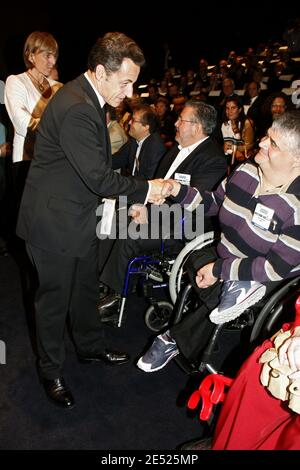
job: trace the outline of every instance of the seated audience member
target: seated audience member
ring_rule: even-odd
[[[132,116],[129,121],[129,138],[127,142],[112,155],[112,168],[119,172],[121,168],[123,175],[131,175],[142,178],[151,179],[154,175],[160,161],[167,150],[159,134],[159,122],[155,112],[150,105],[139,105],[134,108]],[[99,271],[101,271],[112,248],[114,240],[105,237],[100,245],[99,250]],[[100,298],[108,293],[108,288],[100,282]],[[109,132],[111,127],[108,127]]]
[[[293,80],[294,73],[294,67],[291,65],[296,63],[289,60],[289,56],[285,57],[279,57],[279,61],[273,64],[273,66],[270,71],[270,74],[268,82],[268,90],[271,92],[280,92],[283,88],[287,88]],[[290,61],[292,64],[289,64]]]
[[[175,83],[169,83],[168,90],[168,94],[166,95],[166,99],[167,97],[169,103],[171,103],[174,97],[176,97],[180,95],[180,93],[179,86]]]
[[[112,168],[115,169],[121,168],[127,170],[128,174],[141,177],[148,179],[152,178],[162,157],[166,151],[164,144],[159,134],[159,123],[156,114],[150,105],[139,105],[134,108],[132,117],[129,122],[129,140],[114,154],[112,162]]]
[[[176,138],[178,145],[169,150],[163,158],[156,174],[160,178],[177,178],[185,182],[186,187],[195,187],[200,191],[214,188],[226,173],[226,162],[222,150],[210,136],[216,124],[216,111],[212,106],[196,101],[188,101],[176,123]],[[100,302],[99,309],[101,321],[116,323],[117,315],[128,262],[132,257],[147,251],[160,250],[161,238],[153,239],[143,239],[133,240],[128,238],[116,240],[109,257],[100,276],[101,282],[108,285],[114,292]]]
[[[259,139],[265,136],[268,129],[272,124],[275,119],[282,114],[287,111],[290,106],[288,96],[281,92],[273,93],[268,96],[265,100],[262,106],[261,111],[261,118],[257,122],[257,135]]]
[[[163,79],[162,79],[159,86],[158,87],[158,92],[160,96],[166,96],[168,93],[168,85],[167,80]]]
[[[226,99],[221,130],[224,141],[224,152],[228,155],[232,155],[231,159],[231,163],[243,161],[253,155],[255,140],[254,122],[245,116],[242,103],[238,97],[230,97]]]
[[[262,92],[267,93],[268,88],[267,84],[263,81],[264,79],[264,73],[261,67],[259,66],[255,68],[252,75],[252,80],[256,82],[259,85]]]
[[[213,249],[201,250],[199,259],[194,261],[198,291],[202,304],[197,310],[186,315],[183,320],[155,338],[151,348],[138,360],[138,367],[146,372],[153,372],[161,369],[175,356],[180,352],[190,360],[196,360],[207,343],[216,324],[221,324],[235,319],[246,309],[257,302],[266,292],[275,288],[278,282],[299,274],[300,254],[299,246],[300,238],[299,222],[300,209],[300,112],[291,110],[274,120],[266,138],[261,141],[259,151],[255,158],[257,165],[248,162],[238,167],[232,175],[222,182],[215,192],[199,191],[195,188],[182,186],[173,180],[173,200],[189,206],[191,210],[203,201],[205,214],[211,216],[218,214],[221,231],[221,238],[215,253]]]
[[[228,77],[229,79],[230,72],[230,68],[229,70],[228,64],[226,59],[221,59],[219,62],[218,67],[219,77],[223,83]],[[223,84],[222,87],[223,89]]]
[[[160,135],[163,140],[166,147],[169,148],[173,146],[175,137],[175,129],[174,127],[175,121],[174,117],[171,112],[170,107],[170,103],[166,97],[159,97],[155,104],[155,110],[158,116],[160,123]]]
[[[197,78],[201,81],[202,87],[204,87],[207,91],[209,88],[209,76],[208,63],[206,59],[205,58],[201,58],[199,62],[198,76]]]
[[[218,115],[221,116],[223,115],[223,111],[226,103],[226,101],[229,97],[232,98],[238,96],[234,91],[235,89],[235,84],[232,78],[225,78],[222,80],[221,87],[221,91],[220,95],[216,104],[216,107],[218,111]]]
[[[181,113],[187,100],[186,96],[182,95],[180,95],[178,96],[173,98],[172,103],[173,108],[172,109],[172,113],[176,123],[176,121]]]
[[[232,59],[231,65],[229,69],[229,75],[234,81],[236,89],[243,89],[244,87],[245,82],[246,78],[246,68],[244,64],[245,60],[246,59],[242,56],[237,56]]]
[[[257,348],[242,366],[227,394],[218,419],[213,439],[203,439],[186,443],[180,449],[185,450],[199,450],[203,449],[222,450],[300,450],[300,401],[299,397],[300,367],[300,297],[296,304],[296,317],[293,324],[284,324],[280,332]]]
[[[265,94],[261,90],[260,84],[254,81],[247,83],[245,93],[243,98],[244,100],[244,104],[243,106],[245,115],[256,123],[260,118],[261,108],[264,102],[265,98]]]
[[[147,104],[152,105],[154,108],[155,103],[159,96],[158,87],[156,84],[150,83],[147,88],[148,92],[148,96],[146,100]]]

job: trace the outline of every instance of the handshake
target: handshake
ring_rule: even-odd
[[[158,205],[164,204],[166,198],[170,196],[177,196],[180,190],[181,185],[177,181],[170,179],[166,180],[162,179],[157,179],[149,181],[150,187],[150,192],[148,198],[148,202]]]
[[[180,190],[181,185],[176,181],[171,179],[167,180],[160,179],[150,180],[150,192],[148,198],[148,202],[152,203],[156,205],[160,205],[164,203],[166,198],[170,196],[177,196]],[[148,211],[146,206],[141,204],[134,204],[130,207],[129,214],[133,220],[137,224],[144,224],[148,223]]]

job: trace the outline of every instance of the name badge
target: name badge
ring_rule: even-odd
[[[274,214],[274,210],[265,206],[261,203],[257,203],[251,222],[256,226],[264,230],[268,230]]]
[[[103,235],[108,235],[111,233],[113,217],[115,212],[115,207],[116,201],[115,199],[111,199],[103,198],[104,204],[101,222],[100,230],[100,234]]]
[[[190,185],[191,175],[187,174],[177,173],[175,173],[175,175],[174,179],[180,183],[186,185]]]

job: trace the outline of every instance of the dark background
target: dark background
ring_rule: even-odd
[[[214,63],[222,57],[227,58],[229,50],[234,49],[239,54],[243,54],[249,46],[256,48],[258,44],[276,40],[282,43],[282,35],[287,26],[300,12],[295,10],[274,7],[268,2],[270,6],[256,4],[252,2],[227,3],[220,6],[213,2],[208,7],[194,2],[154,2],[136,3],[127,1],[121,4],[113,2],[87,2],[81,6],[70,6],[70,0],[66,6],[63,2],[48,2],[32,0],[27,2],[7,4],[1,6],[0,51],[1,79],[12,73],[21,73],[24,69],[22,50],[27,35],[34,30],[46,30],[52,33],[58,41],[60,48],[58,64],[60,79],[63,83],[75,77],[86,69],[86,58],[91,47],[97,38],[107,31],[119,30],[127,34],[137,41],[145,53],[147,63],[139,78],[161,78],[164,58],[164,43],[168,43],[175,63],[182,71],[189,67],[197,67],[200,57],[206,57],[210,64]]]

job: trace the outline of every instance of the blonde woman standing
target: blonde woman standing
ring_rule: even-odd
[[[14,127],[13,156],[15,184],[17,203],[19,204],[22,194],[30,162],[33,156],[33,152],[36,130],[43,112],[47,104],[62,84],[54,80],[50,76],[52,71],[56,63],[58,55],[58,44],[54,38],[50,33],[46,32],[35,31],[28,36],[24,44],[23,57],[27,71],[17,75],[11,75],[6,79],[5,94],[5,103],[9,116]]]

